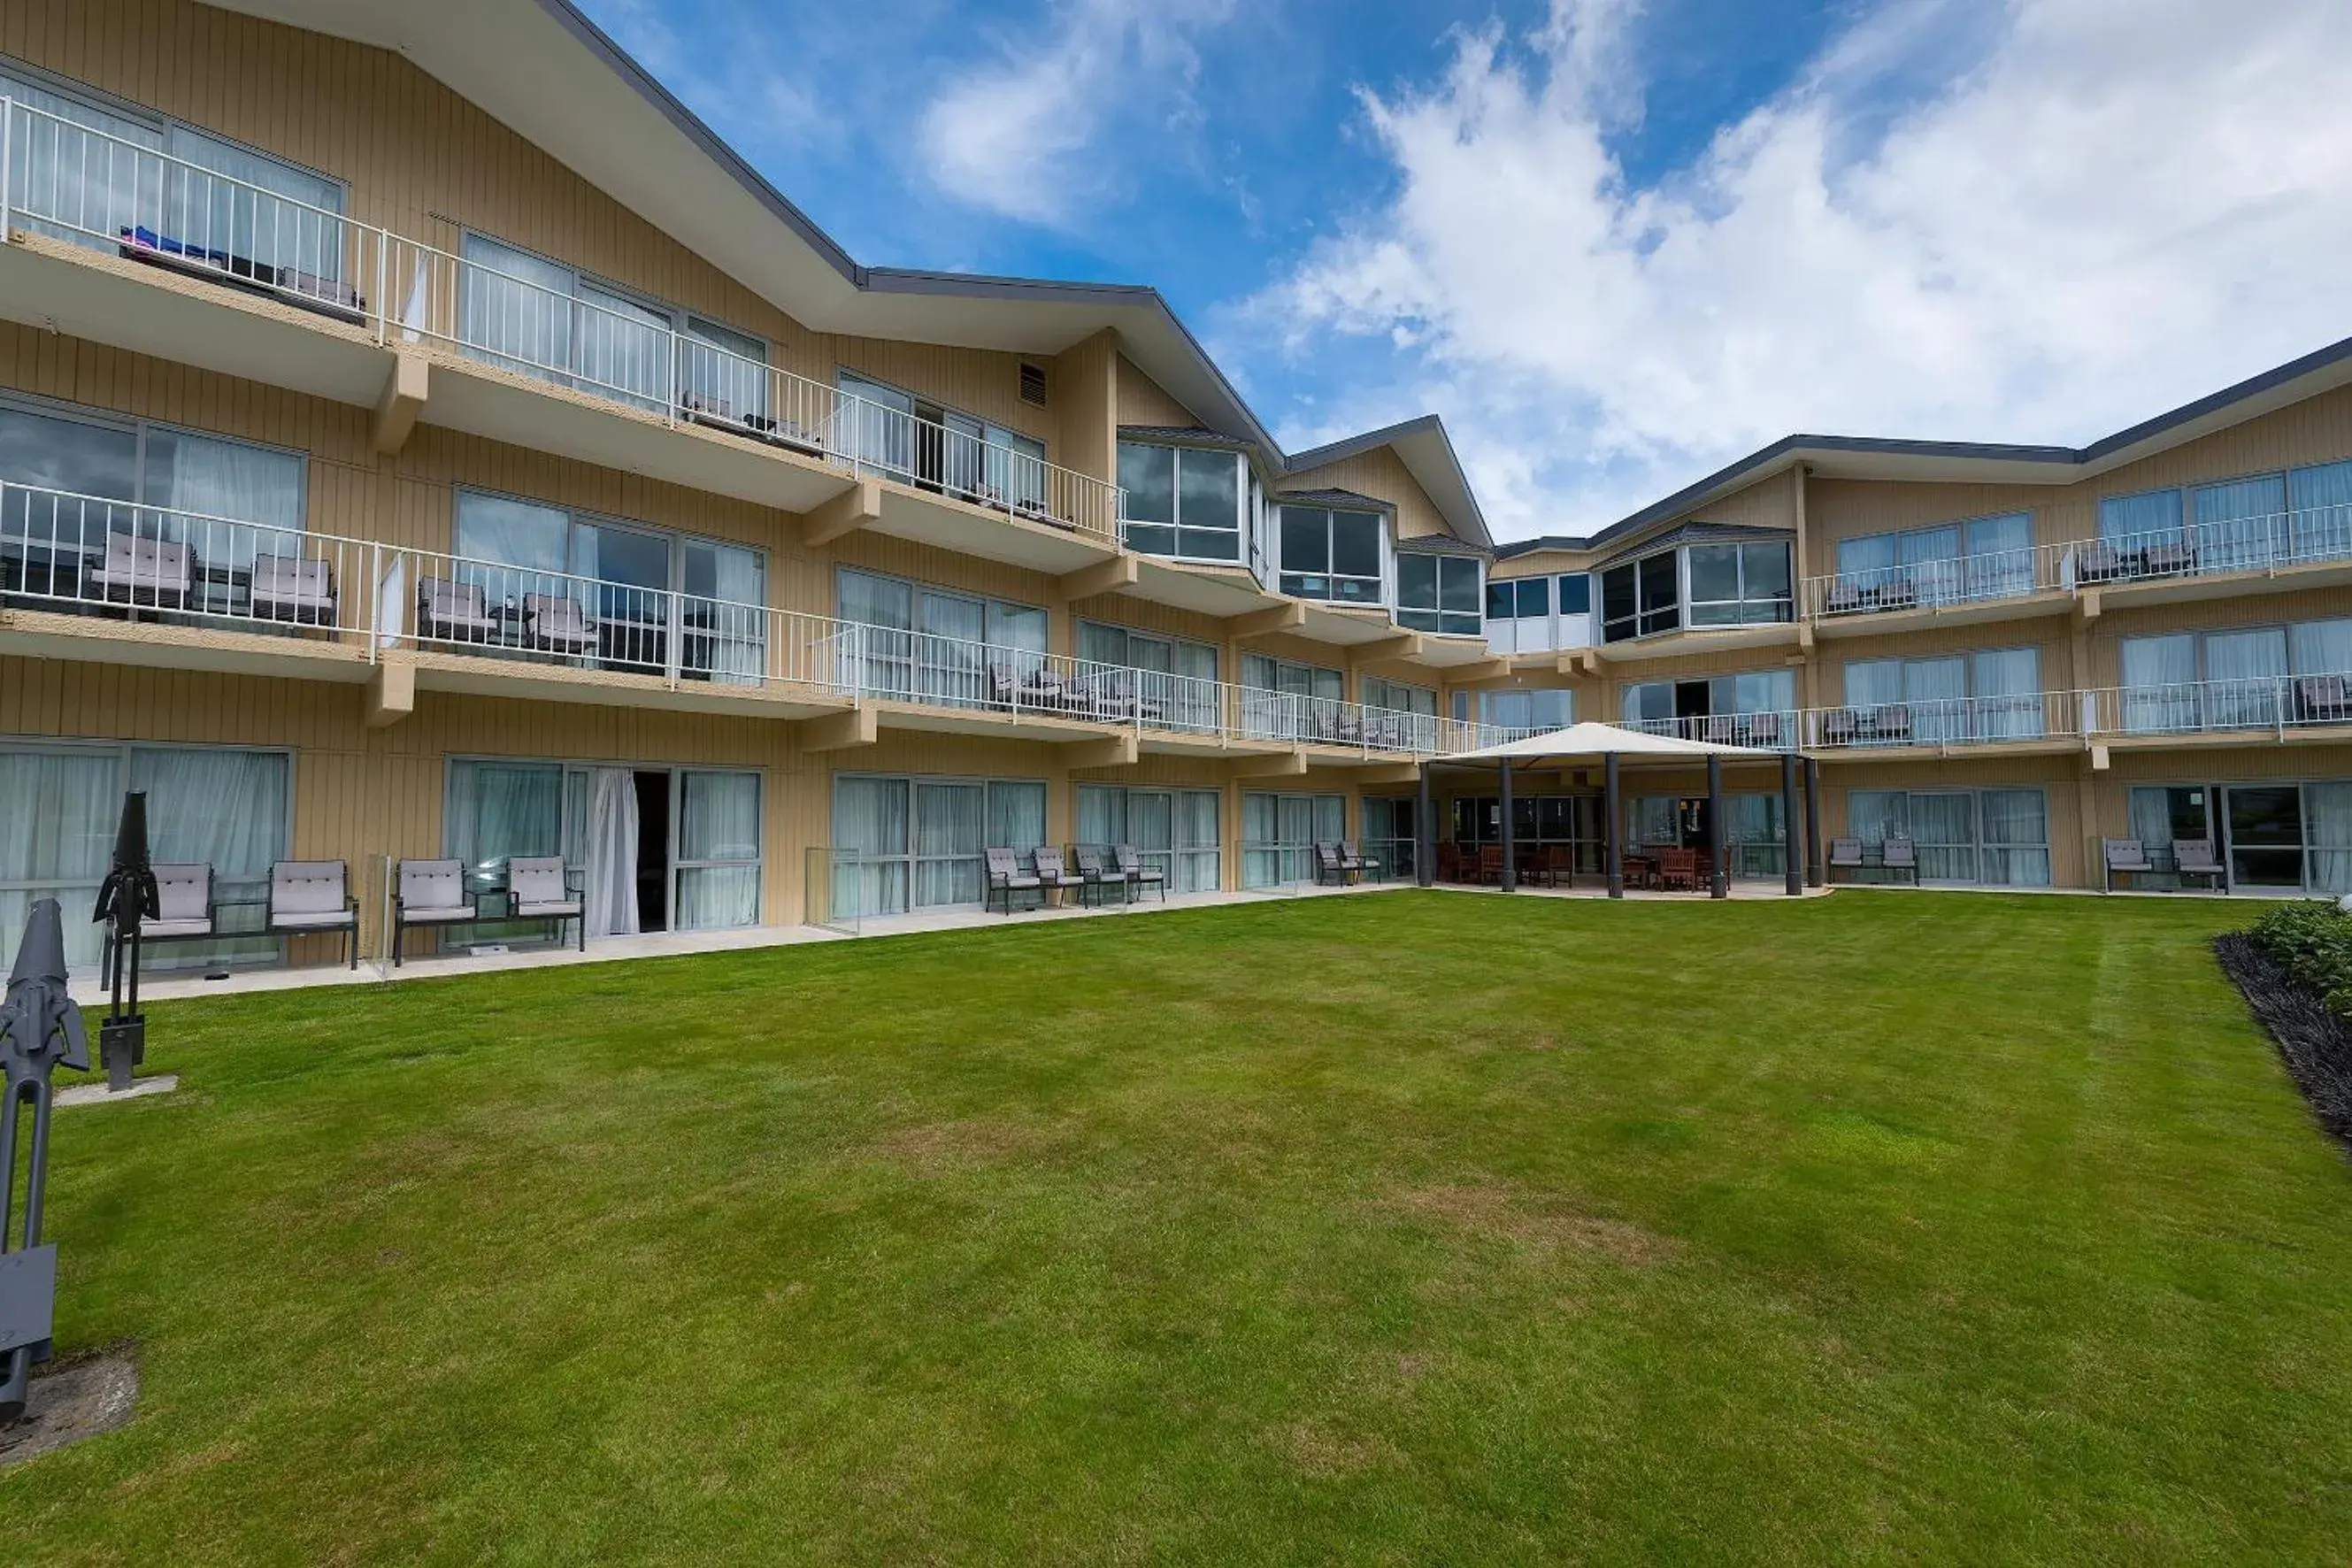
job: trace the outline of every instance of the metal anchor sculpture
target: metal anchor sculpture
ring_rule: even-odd
[[[131,1089],[133,1070],[144,1056],[144,1019],[139,1009],[138,994],[144,920],[161,918],[160,894],[150,859],[143,791],[125,795],[110,869],[100,890],[91,920],[106,925],[104,982],[110,988],[110,1011],[100,1029],[100,1059],[107,1071],[109,1092],[120,1093]],[[123,996],[126,967],[129,978],[128,1008]]]
[[[5,1074],[5,1099],[0,1099],[0,1425],[24,1414],[31,1365],[48,1359],[52,1340],[57,1266],[56,1247],[39,1244],[51,1101],[50,1074],[58,1064],[87,1072],[90,1063],[80,1011],[68,995],[61,911],[56,899],[36,901],[0,1008],[0,1074]],[[19,1125],[29,1121],[30,1153],[20,1225],[14,1215]]]

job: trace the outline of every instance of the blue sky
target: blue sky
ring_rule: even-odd
[[[2352,8],[2324,0],[1588,0],[1453,5],[1430,0],[890,0],[781,9],[751,0],[584,0],[591,15],[864,262],[1157,285],[1288,446],[1430,410],[1444,414],[1500,533],[1583,532],[1790,429],[2022,440],[2083,440],[2352,331],[2327,252],[2345,253],[2352,118],[2308,85],[2310,60],[2352,58]]]

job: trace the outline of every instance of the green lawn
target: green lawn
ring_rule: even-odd
[[[1852,894],[1804,903],[1601,904],[1407,892],[157,1006],[151,1068],[184,1075],[172,1098],[59,1116],[50,1226],[66,1259],[60,1336],[70,1348],[135,1338],[145,1381],[139,1419],[124,1431],[0,1474],[0,1529],[28,1531],[21,1563],[1292,1563],[2343,1562],[2352,1544],[2352,1179],[2207,955],[2210,934],[2252,913],[2207,901]]]

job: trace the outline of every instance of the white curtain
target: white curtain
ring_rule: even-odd
[[[2352,675],[2352,619],[2334,619],[2299,623],[2290,627],[2291,662],[2293,672],[2298,676],[2326,674]]]
[[[68,964],[78,970],[95,966],[99,954],[99,932],[87,918],[106,872],[121,802],[121,754],[111,750],[0,750],[0,953],[12,963],[31,904],[42,897],[58,897],[63,907]]]
[[[573,308],[574,365],[582,389],[659,412],[667,405],[674,352],[673,325],[667,314],[583,282],[575,284],[576,301]]]
[[[1041,782],[1013,781],[991,781],[986,786],[986,832],[988,847],[1011,847],[1024,858],[1045,842],[1046,786]]]
[[[2208,728],[2225,729],[2273,726],[2282,720],[2283,679],[2288,672],[2288,643],[2284,628],[2271,627],[2203,634],[2201,649],[2207,683],[2204,720]]]
[[[304,461],[298,456],[236,442],[174,431],[151,431],[144,468],[147,500],[173,510],[162,522],[167,537],[190,543],[203,562],[248,569],[256,555],[299,554],[303,519]]]
[[[202,237],[156,227],[166,220],[162,195],[163,163],[145,153],[163,152],[165,138],[152,128],[39,88],[22,77],[0,74],[0,93],[69,122],[36,115],[17,115],[11,137],[10,190],[17,221],[39,232],[80,244],[114,248],[120,229],[138,226],[206,248]],[[53,222],[26,222],[26,214]]]
[[[2310,890],[2335,896],[2352,891],[2352,783],[2339,782],[2308,784],[2304,789],[2304,813],[2306,839],[2310,847],[2309,863]]]
[[[2289,503],[2292,510],[2286,548],[2292,560],[2335,559],[2352,552],[2352,459],[2295,469],[2289,476]]]
[[[2198,727],[2197,640],[2193,633],[2124,638],[2120,644],[2125,730],[2131,732],[2175,732]]]
[[[1959,656],[1937,658],[1906,660],[1903,667],[1905,701],[1911,706],[1915,738],[1922,740],[1946,741],[1965,736],[1968,725],[1968,661]]]
[[[736,929],[758,924],[760,913],[760,779],[758,773],[688,771],[680,776],[677,861],[678,928],[682,930]]]
[[[2175,489],[2137,495],[2103,499],[2099,504],[2099,538],[2134,550],[2178,539],[2183,525],[2181,494]]]
[[[2274,544],[2284,549],[2288,493],[2284,477],[2276,475],[2201,487],[2191,492],[2198,565],[2203,570],[2250,570],[2268,565],[2274,557]]]
[[[586,916],[590,933],[601,936],[636,935],[641,928],[636,883],[640,837],[640,826],[633,773],[625,769],[595,769],[592,774],[589,809]]]
[[[1988,789],[1979,794],[1983,845],[1981,876],[1985,884],[2039,888],[2049,884],[2050,873],[2045,797],[2041,789]]]
[[[290,758],[281,752],[191,748],[136,748],[131,754],[130,789],[146,791],[151,855],[158,862],[207,862],[214,867],[214,896],[221,901],[266,898],[271,865],[288,852],[290,823]],[[151,962],[158,966],[186,967],[277,956],[279,945],[271,938],[247,938],[208,943],[174,943],[158,949]]]
[[[909,906],[909,784],[907,779],[842,776],[835,784],[833,836],[835,863],[833,879],[835,918],[904,913]]]
[[[164,207],[175,223],[199,229],[208,247],[276,268],[290,268],[321,279],[341,279],[344,259],[343,189],[339,183],[180,126],[170,135],[170,154],[210,174],[172,167],[165,179]]]
[[[916,782],[914,791],[915,904],[919,908],[981,903],[984,886],[985,792],[982,784]]]
[[[1882,845],[1887,838],[1910,837],[1909,798],[1904,792],[1855,790],[1849,793],[1848,835],[1871,847]]]
[[[569,384],[572,358],[572,270],[469,232],[462,242],[463,269],[458,331],[467,355],[528,375]]]
[[[1215,791],[1185,791],[1175,796],[1176,872],[1170,890],[1182,892],[1218,890],[1222,886],[1221,795]]]
[[[1914,838],[1918,846],[1920,881],[1972,882],[1979,880],[1974,796],[1965,792],[1919,792],[1909,795],[1909,809]]]
[[[2021,648],[1985,650],[1969,655],[1977,735],[1986,739],[2013,739],[2039,737],[2045,730],[2041,699],[2038,647]]]
[[[1903,666],[1899,659],[1850,661],[1844,666],[1844,703],[1850,708],[1867,709],[1899,703],[1903,696]]]

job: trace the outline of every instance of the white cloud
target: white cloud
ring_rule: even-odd
[[[1315,409],[1300,441],[1422,405],[1445,413],[1501,532],[1584,531],[1790,430],[2030,441],[2085,440],[2352,331],[2345,259],[2352,247],[2352,99],[2330,82],[2352,58],[2352,5],[2327,0],[2011,0],[1996,35],[1948,68],[1956,10],[1930,0],[1884,5],[1829,47],[1801,81],[1719,135],[1695,163],[1647,186],[1630,182],[1611,151],[1612,135],[1640,110],[1622,85],[1628,0],[1556,0],[1549,24],[1520,40],[1488,31],[1462,37],[1443,79],[1417,91],[1360,95],[1368,125],[1397,175],[1393,192],[1248,305],[1243,319],[1298,351],[1336,332],[1394,344],[1405,374],[1346,409]]]
[[[1198,117],[1192,95],[1201,65],[1191,38],[1231,16],[1234,0],[1063,0],[1046,29],[1002,39],[995,62],[951,79],[930,101],[921,116],[917,141],[925,169],[941,192],[962,203],[1015,219],[1044,224],[1066,224],[1100,188],[1110,161],[1092,155],[1106,127],[1116,121],[1141,121],[1162,132],[1187,127]]]

